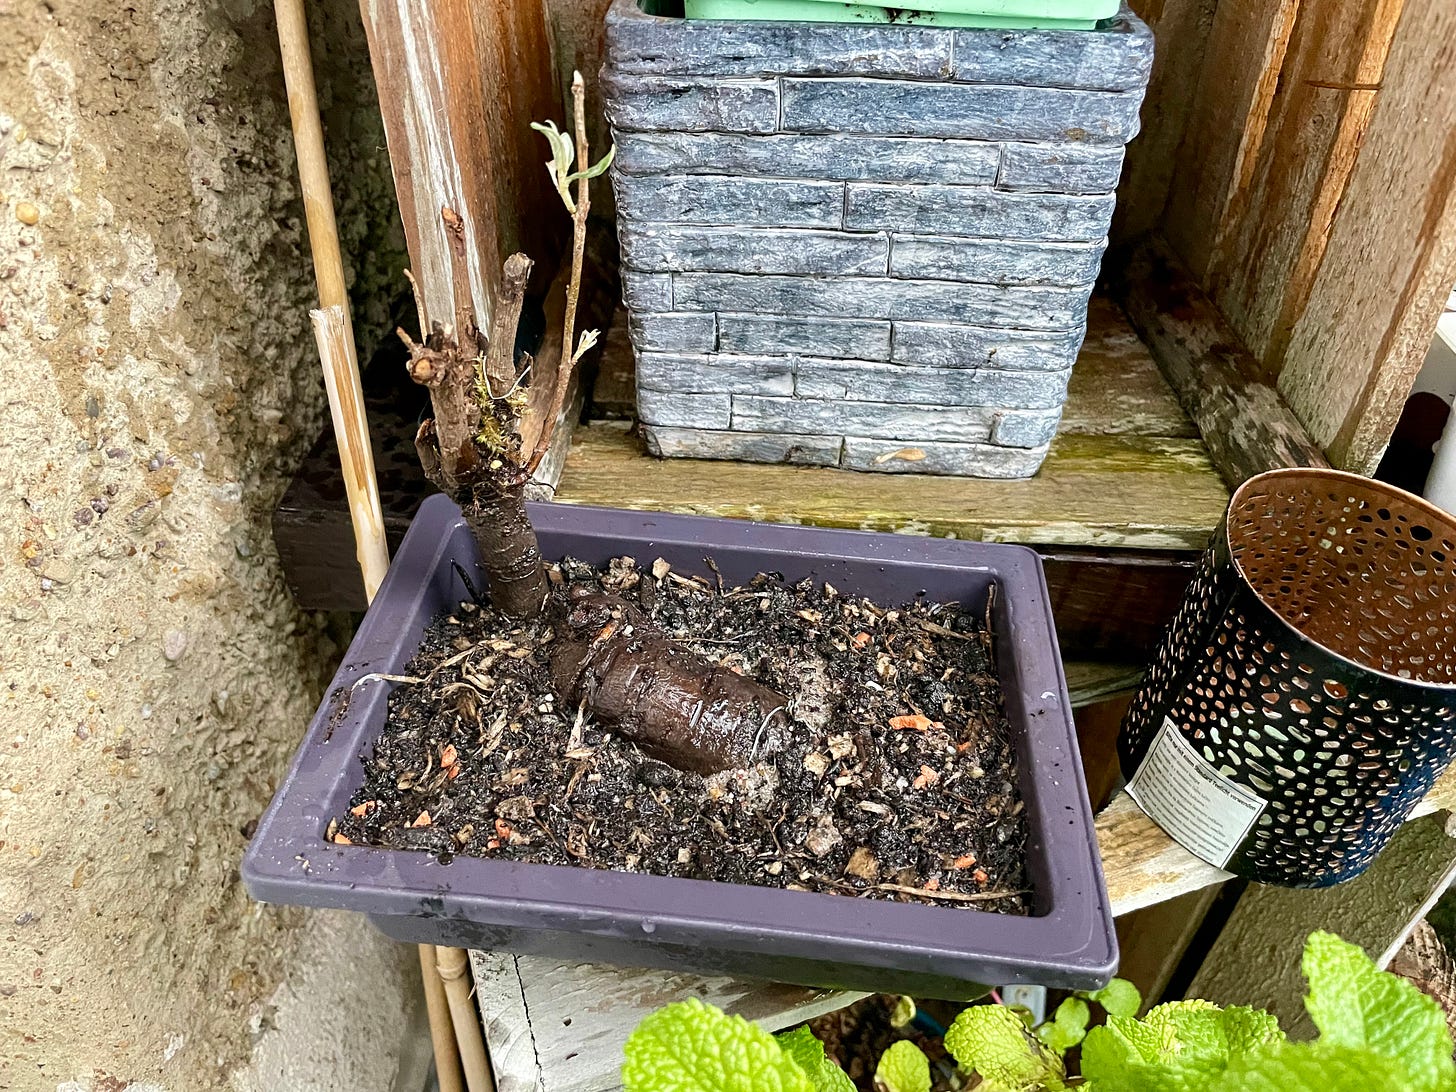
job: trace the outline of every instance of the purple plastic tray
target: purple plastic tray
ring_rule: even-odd
[[[450,561],[475,570],[478,554],[457,508],[438,495],[424,503],[244,857],[242,875],[250,894],[261,901],[361,911],[395,940],[482,949],[502,948],[570,959],[772,979],[809,985],[950,998],[976,997],[979,983],[1031,982],[1083,990],[1103,986],[1116,969],[1117,947],[1040,559],[1022,547],[548,504],[531,506],[545,557],[573,556],[596,564],[627,553],[645,564],[663,556],[679,571],[709,575],[704,559],[711,555],[728,583],[744,583],[760,572],[778,572],[791,582],[809,576],[889,606],[919,594],[981,609],[993,583],[996,657],[1017,746],[1029,823],[1028,870],[1034,889],[1035,916],[1017,917],[952,906],[940,907],[620,872],[459,857],[444,865],[427,853],[327,843],[323,832],[364,780],[358,756],[376,740],[385,719],[389,684],[371,681],[355,688],[346,714],[329,726],[337,694],[370,672],[401,673],[431,621],[468,594]]]

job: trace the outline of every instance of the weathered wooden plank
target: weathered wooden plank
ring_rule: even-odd
[[[1162,222],[1169,242],[1196,278],[1201,279],[1206,270],[1216,232],[1230,200],[1248,170],[1259,145],[1300,0],[1221,0],[1215,10],[1192,108],[1179,149],[1167,210]]]
[[[1404,0],[1337,0],[1300,6],[1263,135],[1235,189],[1218,230],[1205,284],[1210,294],[1255,357],[1276,373],[1294,323],[1302,312],[1322,262],[1336,209],[1345,191],[1375,108],[1389,47]]]
[[[1191,579],[1198,554],[1189,550],[1156,552],[1119,550],[1095,551],[1042,546],[1037,549],[1041,555],[1060,647],[1066,654],[1111,656],[1141,660],[1151,654],[1166,624],[1182,601],[1183,592]]]
[[[623,1044],[632,1030],[648,1014],[666,1004],[694,997],[777,1031],[851,1004],[865,994],[842,991],[818,990],[751,980],[711,977],[592,964],[569,964],[536,955],[517,958],[519,980],[529,1018],[529,1031],[540,1066],[542,1092],[602,1092],[619,1087]]]
[[[1156,238],[1144,242],[1116,269],[1115,280],[1125,310],[1204,439],[1216,467],[1231,487],[1262,471],[1283,466],[1328,466],[1322,450],[1315,444],[1215,306],[1193,282],[1191,276],[1166,245]]]
[[[1442,0],[1407,0],[1385,68],[1384,84],[1356,166],[1335,217],[1322,263],[1305,307],[1293,329],[1279,379],[1280,390],[1337,466],[1368,473],[1376,467],[1428,347],[1445,299],[1456,276],[1456,7]]]
[[[1074,709],[1097,703],[1113,696],[1135,689],[1141,679],[1144,669],[1142,664],[1090,661],[1066,661],[1063,666],[1071,703]]]
[[[847,470],[649,458],[627,429],[607,424],[579,429],[556,496],[558,501],[872,530],[1036,544],[1202,549],[1227,504],[1227,492],[1197,440],[1139,436],[1060,436],[1037,477],[1018,481],[955,479],[921,475],[869,475]]]
[[[532,1019],[526,1004],[519,967],[520,957],[505,952],[472,950],[470,954],[471,970],[496,1092],[532,1092],[541,1087],[542,1073],[534,1039]]]
[[[1131,8],[1152,28],[1156,42],[1149,84],[1141,112],[1141,131],[1138,139],[1128,146],[1111,233],[1114,245],[1137,238],[1157,226],[1166,205],[1180,147],[1193,109],[1198,105],[1197,90],[1217,0],[1132,0]]]
[[[529,122],[561,114],[540,0],[510,5],[474,5],[465,0],[360,0],[411,262],[432,320],[448,321],[454,314],[455,289],[450,264],[450,242],[440,214],[447,205],[462,218],[469,295],[481,327],[487,326],[493,291],[505,256],[523,248],[551,268],[564,217],[550,204],[557,200],[539,166]]]
[[[1076,361],[1071,377],[1060,432],[1071,435],[1100,435],[1133,434],[1198,439],[1198,431],[1186,415],[1150,353],[1112,301],[1103,295],[1094,295],[1089,308],[1089,334]]]
[[[1415,925],[1456,876],[1456,841],[1446,833],[1443,818],[1430,817],[1405,825],[1365,874],[1336,888],[1312,890],[1253,885],[1245,892],[1189,988],[1189,995],[1224,1005],[1256,1005],[1275,1014],[1292,1038],[1309,1038],[1315,1030],[1304,1009],[1305,982],[1299,962],[1308,933],[1323,928],[1361,946],[1381,967],[1388,963]]]
[[[1198,859],[1171,839],[1124,793],[1119,793],[1096,817],[1095,823],[1106,883],[1115,915],[1120,915],[1225,881],[1227,873]]]
[[[483,326],[489,317],[494,285],[503,260],[495,199],[494,164],[487,154],[458,154],[463,147],[482,151],[488,146],[487,123],[477,65],[465,67],[458,82],[449,74],[473,48],[473,40],[447,58],[444,43],[459,44],[463,37],[457,33],[446,38],[442,32],[459,13],[431,0],[360,0],[395,182],[396,193],[414,274],[421,285],[428,312],[443,320],[454,313],[454,291],[448,235],[439,215],[442,205],[456,209],[463,221],[470,296]]]
[[[551,275],[569,232],[569,219],[542,166],[546,157],[543,138],[530,128],[530,123],[556,119],[564,130],[572,124],[566,104],[569,81],[558,85],[553,60],[553,42],[547,24],[544,0],[517,0],[508,4],[469,4],[476,43],[473,58],[483,69],[483,88],[493,108],[492,123],[495,127],[489,151],[496,161],[497,205],[504,254],[525,250],[537,263],[542,275]],[[606,149],[601,145],[593,145],[599,153]],[[607,189],[598,183],[593,192]]]

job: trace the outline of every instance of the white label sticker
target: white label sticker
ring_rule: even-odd
[[[1220,867],[1225,866],[1267,806],[1267,801],[1254,792],[1229,780],[1199,754],[1170,718],[1166,718],[1147,753],[1126,789],[1139,806],[1175,840],[1199,857]]]

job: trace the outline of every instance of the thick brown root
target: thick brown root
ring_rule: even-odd
[[[559,695],[569,704],[583,703],[597,719],[640,747],[644,752],[677,768],[705,775],[762,761],[782,750],[792,737],[786,699],[772,689],[706,660],[671,640],[635,608],[616,597],[582,588],[573,589],[551,655],[553,680]]]

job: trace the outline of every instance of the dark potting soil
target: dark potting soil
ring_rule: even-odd
[[[546,651],[552,636],[548,622],[509,623],[490,607],[468,603],[433,624],[390,699],[387,725],[364,762],[367,780],[329,830],[332,839],[447,855],[464,854],[1026,913],[1032,904],[1024,866],[1027,833],[1015,761],[986,621],[951,604],[915,602],[891,610],[807,581],[791,586],[770,575],[730,591],[656,563],[649,572],[622,558],[601,571],[569,560],[551,570],[557,596],[570,584],[593,584],[634,604],[683,645],[789,697],[796,739],[770,762],[705,778],[650,759],[553,694]]]
[[[902,999],[893,995],[876,994],[868,996],[849,1006],[813,1020],[807,1026],[824,1047],[826,1056],[833,1059],[861,1092],[876,1092],[875,1075],[880,1058],[899,1039],[909,1039],[929,1057],[933,1091],[938,1092],[957,1087],[963,1082],[956,1080],[956,1064],[946,1051],[941,1036],[929,1034],[915,1023],[900,1024],[895,1016]]]

